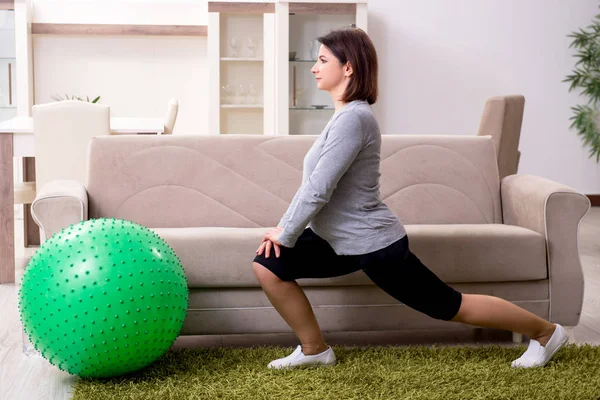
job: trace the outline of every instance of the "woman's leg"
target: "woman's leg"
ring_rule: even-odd
[[[258,263],[253,262],[254,272],[266,295],[274,307],[293,330],[299,339],[302,345],[302,350],[305,355],[312,355],[320,353],[327,350],[327,346],[322,336],[321,331],[310,304],[305,294],[298,284],[294,281],[283,281],[276,276],[273,272]]]
[[[500,298],[491,296],[475,294],[462,294],[462,301],[459,311],[451,321],[459,322],[484,327],[502,329],[523,334],[538,341],[544,347],[554,332],[556,326],[544,319],[510,302]]]
[[[555,325],[507,301],[497,297],[473,294],[462,294],[443,282],[431,271],[409,250],[406,257],[398,256],[399,249],[384,258],[385,262],[372,264],[369,268],[364,269],[365,273],[380,287],[389,294],[410,307],[437,319],[465,323],[477,326],[500,329],[504,329],[523,334],[538,341],[543,347],[547,343],[555,329]]]

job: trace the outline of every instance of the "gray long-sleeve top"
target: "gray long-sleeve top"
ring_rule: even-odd
[[[327,241],[338,255],[353,255],[370,253],[388,246],[406,235],[405,228],[399,219],[382,200],[379,189],[380,167],[381,135],[372,108],[366,101],[356,100],[347,104],[335,114],[305,156],[303,163],[303,173],[302,184],[278,225],[284,228],[279,237],[280,243],[286,247],[293,247],[304,229],[308,226],[319,236]]]

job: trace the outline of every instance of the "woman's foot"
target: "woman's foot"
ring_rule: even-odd
[[[323,341],[319,344],[313,344],[311,343],[302,345],[302,352],[306,355],[316,355],[328,350],[329,346],[326,344],[327,343]]]
[[[549,341],[551,337],[554,333],[556,329],[556,324],[552,324],[550,329],[545,333],[539,336],[540,337],[534,337],[530,339],[534,339],[539,342],[541,346],[546,346],[547,342]]]
[[[294,352],[283,358],[275,360],[268,364],[268,368],[274,369],[291,368],[304,365],[309,366],[319,366],[317,365],[328,366],[336,364],[336,358],[332,349],[329,345],[326,350],[320,353],[313,355],[305,355],[302,350],[302,346],[298,345]]]
[[[556,324],[554,332],[551,335],[549,339],[540,338],[546,342],[544,346],[537,339],[530,339],[529,347],[521,357],[513,361],[511,365],[514,368],[522,368],[543,367],[549,362],[556,352],[568,342],[568,337],[564,328],[560,325]]]

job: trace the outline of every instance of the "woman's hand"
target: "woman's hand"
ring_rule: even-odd
[[[284,228],[278,226],[275,228],[268,231],[264,236],[263,241],[256,252],[260,256],[265,250],[265,257],[269,259],[271,248],[273,247],[275,252],[275,256],[278,258],[280,255],[280,246],[282,246],[279,241],[279,237]]]

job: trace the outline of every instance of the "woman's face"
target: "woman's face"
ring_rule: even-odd
[[[346,72],[344,67],[328,48],[321,44],[318,59],[316,63],[312,68],[311,71],[315,76],[318,89],[322,90],[329,91],[337,87],[344,81]]]

